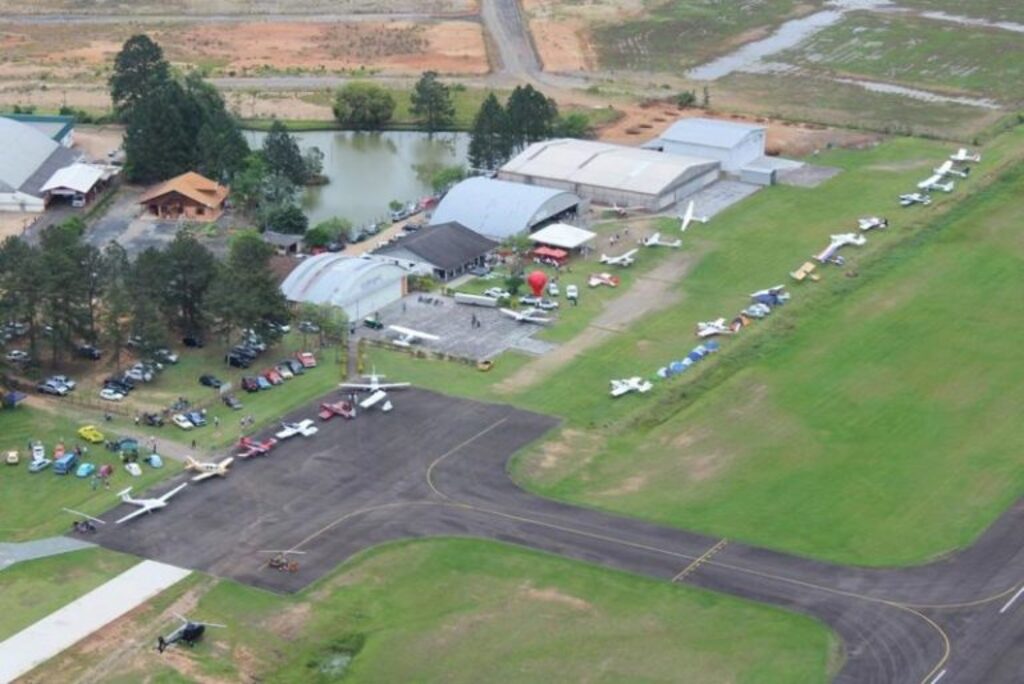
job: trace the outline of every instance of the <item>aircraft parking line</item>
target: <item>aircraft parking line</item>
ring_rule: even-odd
[[[722,549],[728,543],[727,539],[723,538],[711,547],[703,554],[688,565],[670,580],[676,582],[683,580],[692,572],[700,566],[703,562]]]
[[[428,485],[435,494],[445,499],[452,499],[449,496],[441,492],[434,484],[432,478],[432,473],[435,467],[441,463],[446,458],[456,452],[508,421],[509,417],[505,416],[495,422],[438,457],[428,466],[426,473],[426,480]]]
[[[1001,614],[1005,613],[1016,601],[1021,595],[1024,591],[1024,586],[1022,586],[1002,607],[999,612]]]

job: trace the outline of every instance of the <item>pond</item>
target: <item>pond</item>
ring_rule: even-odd
[[[302,205],[312,225],[333,217],[344,217],[357,226],[387,219],[389,211],[388,206],[393,199],[404,203],[417,200],[431,193],[430,176],[441,167],[467,163],[468,135],[463,133],[439,133],[432,137],[420,132],[393,131],[383,132],[317,131],[294,133],[302,150],[316,145],[324,154],[324,173],[331,181],[325,186],[307,188],[302,199]],[[251,147],[260,147],[265,133],[248,131],[246,135]]]

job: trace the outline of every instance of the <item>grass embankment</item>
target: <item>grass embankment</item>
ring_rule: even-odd
[[[83,550],[51,557],[18,563],[0,572],[0,642],[99,586],[137,563],[137,558],[97,548]]]
[[[193,651],[178,650],[171,661],[192,680],[211,675],[224,680],[257,679],[276,682],[387,681],[454,682],[505,681],[669,681],[684,675],[689,682],[825,682],[835,661],[838,644],[825,627],[810,619],[764,606],[498,544],[471,540],[437,540],[392,544],[369,551],[308,590],[293,596],[278,596],[226,581],[215,584],[188,613],[195,618],[228,624],[228,629],[210,630],[204,642]],[[162,657],[148,651],[120,659],[106,681],[136,681],[145,675],[179,680]],[[36,674],[60,674],[67,680],[83,673],[70,665],[89,661],[76,650]],[[149,612],[148,623],[134,625],[132,632],[149,636],[168,624]]]

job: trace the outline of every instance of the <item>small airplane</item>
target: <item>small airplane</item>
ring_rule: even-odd
[[[381,404],[381,410],[386,413],[392,410],[393,406],[389,400],[387,400],[387,395],[383,390],[378,390],[365,399],[359,404],[360,408],[369,409],[378,404]]]
[[[588,281],[588,285],[591,287],[596,287],[602,285],[606,285],[613,288],[618,286],[621,280],[616,276],[606,273],[600,273],[598,274],[590,274]]]
[[[141,515],[166,507],[170,499],[176,494],[186,487],[188,483],[184,483],[157,498],[143,499],[135,499],[130,496],[131,487],[123,490],[117,494],[124,503],[131,504],[139,507],[139,509],[117,520],[115,524],[120,524]]]
[[[929,191],[935,191],[937,190],[949,193],[953,191],[955,184],[953,180],[942,184],[943,174],[935,174],[929,178],[917,184],[917,187],[922,190]]]
[[[392,325],[388,326],[389,330],[399,335],[391,341],[397,346],[404,347],[410,347],[412,344],[423,341],[437,341],[441,337],[412,329],[399,326]]]
[[[725,335],[734,334],[735,331],[727,325],[724,318],[720,318],[713,321],[697,322],[697,336],[703,338],[711,337],[717,335]]]
[[[695,216],[695,203],[692,199],[688,204],[687,208],[684,214],[679,217],[681,220],[680,232],[685,232],[693,221],[697,221],[701,223],[707,223],[709,219],[707,216]]]
[[[617,216],[622,217],[626,217],[628,213],[637,211],[645,209],[644,207],[636,206],[619,206],[617,203],[613,202],[611,208],[611,209]]]
[[[271,437],[259,442],[249,437],[242,437],[239,441],[237,446],[239,450],[238,456],[243,459],[247,459],[253,456],[267,454],[277,443],[277,439]]]
[[[304,437],[310,437],[316,434],[318,430],[312,419],[306,419],[296,423],[282,422],[282,429],[275,434],[276,438],[282,440],[290,438],[297,435],[301,435]]]
[[[600,263],[604,264],[627,267],[633,264],[635,260],[635,255],[638,251],[638,249],[634,249],[617,256],[609,256],[602,254],[600,258]]]
[[[654,387],[652,383],[638,376],[617,380],[611,380],[611,389],[610,394],[613,398],[621,396],[631,392],[645,393],[649,391]]]
[[[373,392],[380,390],[397,389],[409,387],[411,383],[407,382],[391,383],[382,383],[379,381],[386,376],[377,374],[374,366],[370,375],[364,376],[369,379],[369,383],[341,383],[339,386],[344,389],[348,389]]]
[[[346,401],[340,401],[331,403],[327,402],[321,403],[320,410],[318,414],[321,420],[329,420],[336,416],[338,416],[350,419],[356,417],[355,409],[353,405]]]
[[[931,197],[927,194],[921,193],[909,193],[907,194],[901,194],[899,197],[900,204],[904,207],[908,207],[918,203],[924,206],[929,205],[932,201]]]
[[[546,324],[550,323],[552,319],[539,315],[540,313],[537,309],[533,308],[527,309],[521,312],[505,308],[500,309],[502,314],[518,322],[541,324]]]
[[[970,168],[966,167],[962,169],[955,168],[952,161],[947,160],[941,165],[933,170],[934,173],[940,176],[944,177],[952,175],[962,178],[967,178],[970,172]]]
[[[960,148],[958,151],[949,157],[950,161],[962,163],[981,163],[981,155],[978,153],[971,154],[966,148]]]
[[[654,234],[643,239],[641,243],[644,247],[656,247],[660,246],[664,247],[677,248],[681,247],[682,243],[682,239],[677,239],[673,241],[661,241],[661,233],[654,233]]]
[[[233,456],[224,459],[218,463],[210,462],[201,462],[197,461],[190,456],[186,457],[185,469],[191,471],[195,471],[199,473],[192,478],[192,482],[198,482],[215,476],[226,477],[228,473],[228,468],[234,460]]]
[[[881,217],[864,217],[857,220],[860,231],[868,231],[874,229],[883,229],[888,228],[889,222],[887,218]]]
[[[813,257],[820,263],[836,262],[839,258],[836,254],[840,248],[849,245],[861,246],[867,242],[866,236],[854,233],[847,233],[830,236],[831,240],[829,246],[824,250]]]
[[[161,654],[170,646],[178,642],[182,642],[191,647],[202,638],[206,627],[224,628],[227,626],[220,624],[199,622],[193,621],[183,616],[175,614],[183,624],[166,636],[159,636],[157,642],[157,649]]]

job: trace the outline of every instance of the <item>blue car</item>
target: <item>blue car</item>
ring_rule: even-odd
[[[205,416],[199,411],[191,411],[193,412],[188,412],[184,415],[197,427],[201,427],[206,425],[207,423]]]
[[[82,462],[78,467],[75,473],[77,477],[82,478],[90,477],[95,473],[96,469],[95,465],[91,463],[87,462]]]
[[[265,377],[261,376],[257,376],[256,381],[260,390],[264,390],[271,389],[273,386]]]
[[[161,458],[158,454],[154,453],[146,458],[147,463],[153,468],[163,468],[163,462]]]

